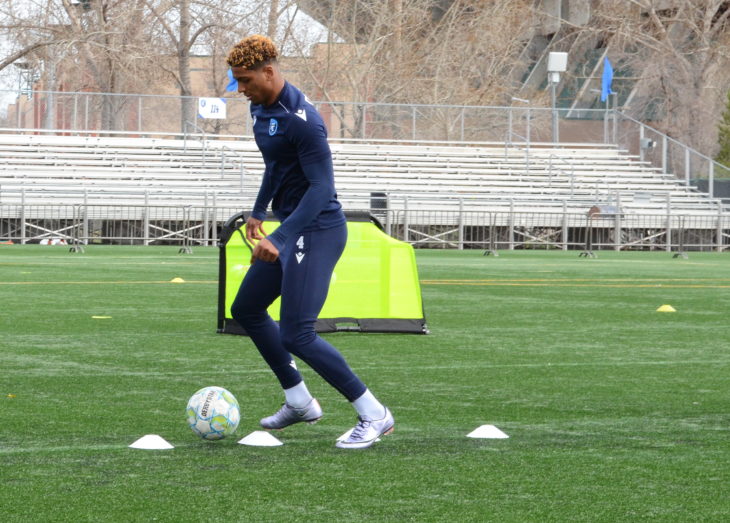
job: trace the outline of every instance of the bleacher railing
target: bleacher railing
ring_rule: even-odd
[[[724,180],[730,184],[730,168],[716,161],[712,158],[653,128],[617,110],[616,114],[618,133],[616,143],[626,148],[633,154],[637,154],[641,161],[648,162],[663,174],[675,177],[683,181],[685,185],[694,187],[701,192],[708,193],[710,197],[719,197],[724,195],[718,193],[716,180]],[[730,194],[724,194],[725,202],[730,204]]]
[[[364,207],[383,224],[386,233],[417,248],[478,249],[488,250],[539,249],[582,250],[588,249],[690,251],[724,251],[730,249],[730,214],[719,208],[716,216],[674,214],[669,210],[665,213],[652,215],[590,214],[556,210],[552,212],[503,211],[489,212],[463,210],[436,211],[372,208]],[[36,205],[2,204],[0,208],[0,241],[24,244],[50,242],[72,245],[132,244],[137,245],[216,246],[222,226],[229,217],[239,211],[240,207],[208,205],[197,206],[123,205]]]

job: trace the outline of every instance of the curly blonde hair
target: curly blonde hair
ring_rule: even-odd
[[[243,39],[235,45],[229,52],[227,58],[227,64],[231,67],[242,67],[246,69],[254,69],[264,64],[271,62],[276,61],[278,54],[276,47],[270,38],[260,35],[252,35]]]

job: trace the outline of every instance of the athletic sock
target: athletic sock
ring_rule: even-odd
[[[367,388],[364,393],[358,398],[352,402],[353,407],[355,408],[360,416],[372,420],[379,420],[384,418],[386,413],[385,408]]]
[[[303,380],[301,382],[293,387],[284,390],[286,403],[290,406],[296,408],[302,408],[307,406],[311,401],[313,397],[308,390]]]

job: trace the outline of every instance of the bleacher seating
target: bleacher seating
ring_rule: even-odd
[[[624,213],[635,214],[665,212],[669,204],[673,213],[716,215],[720,202],[612,146],[573,144],[533,144],[529,149],[496,143],[478,146],[398,145],[388,144],[332,143],[338,194],[347,208],[365,209],[385,192],[390,208],[429,211],[464,210],[567,211],[584,213],[595,204],[619,205]],[[220,206],[247,208],[256,197],[264,165],[253,140],[217,141],[27,135],[0,135],[0,204],[115,204],[200,205],[214,202]]]

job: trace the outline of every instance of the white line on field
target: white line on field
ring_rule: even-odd
[[[416,369],[431,370],[466,369],[475,368],[532,368],[555,367],[581,367],[604,366],[658,365],[685,365],[689,364],[708,365],[726,365],[730,364],[730,360],[676,360],[672,361],[667,360],[663,361],[626,361],[604,362],[573,362],[551,363],[535,363],[495,364],[472,362],[461,365],[442,365],[421,366],[409,364],[408,368]],[[359,368],[368,367],[360,364]]]
[[[443,370],[505,368],[540,368],[563,367],[581,367],[658,366],[683,365],[730,365],[730,360],[679,360],[673,361],[666,360],[662,361],[625,361],[603,362],[573,362],[551,363],[529,363],[499,364],[481,363],[474,361],[467,364],[451,365],[435,365],[421,366],[409,363],[408,368],[414,370]],[[160,377],[206,376],[198,371],[181,371],[161,372],[139,371],[122,371],[113,369],[99,372],[94,371],[84,372],[74,365],[73,375],[79,377],[96,377],[101,376],[155,378]],[[14,370],[26,376],[42,376],[46,377],[59,376],[68,377],[68,365],[56,373],[46,373],[41,369],[34,371],[26,368],[12,369],[5,374],[14,375]],[[241,376],[251,374],[266,374],[272,372],[267,368],[258,368],[256,369],[237,369],[230,374],[234,376]],[[382,369],[384,365],[377,365],[359,364],[358,369]],[[397,367],[389,366],[391,370]]]
[[[126,448],[126,445],[118,444],[95,445],[81,444],[77,446],[31,447],[20,447],[0,448],[0,455],[17,454],[41,452],[65,452],[77,450],[105,450]]]

